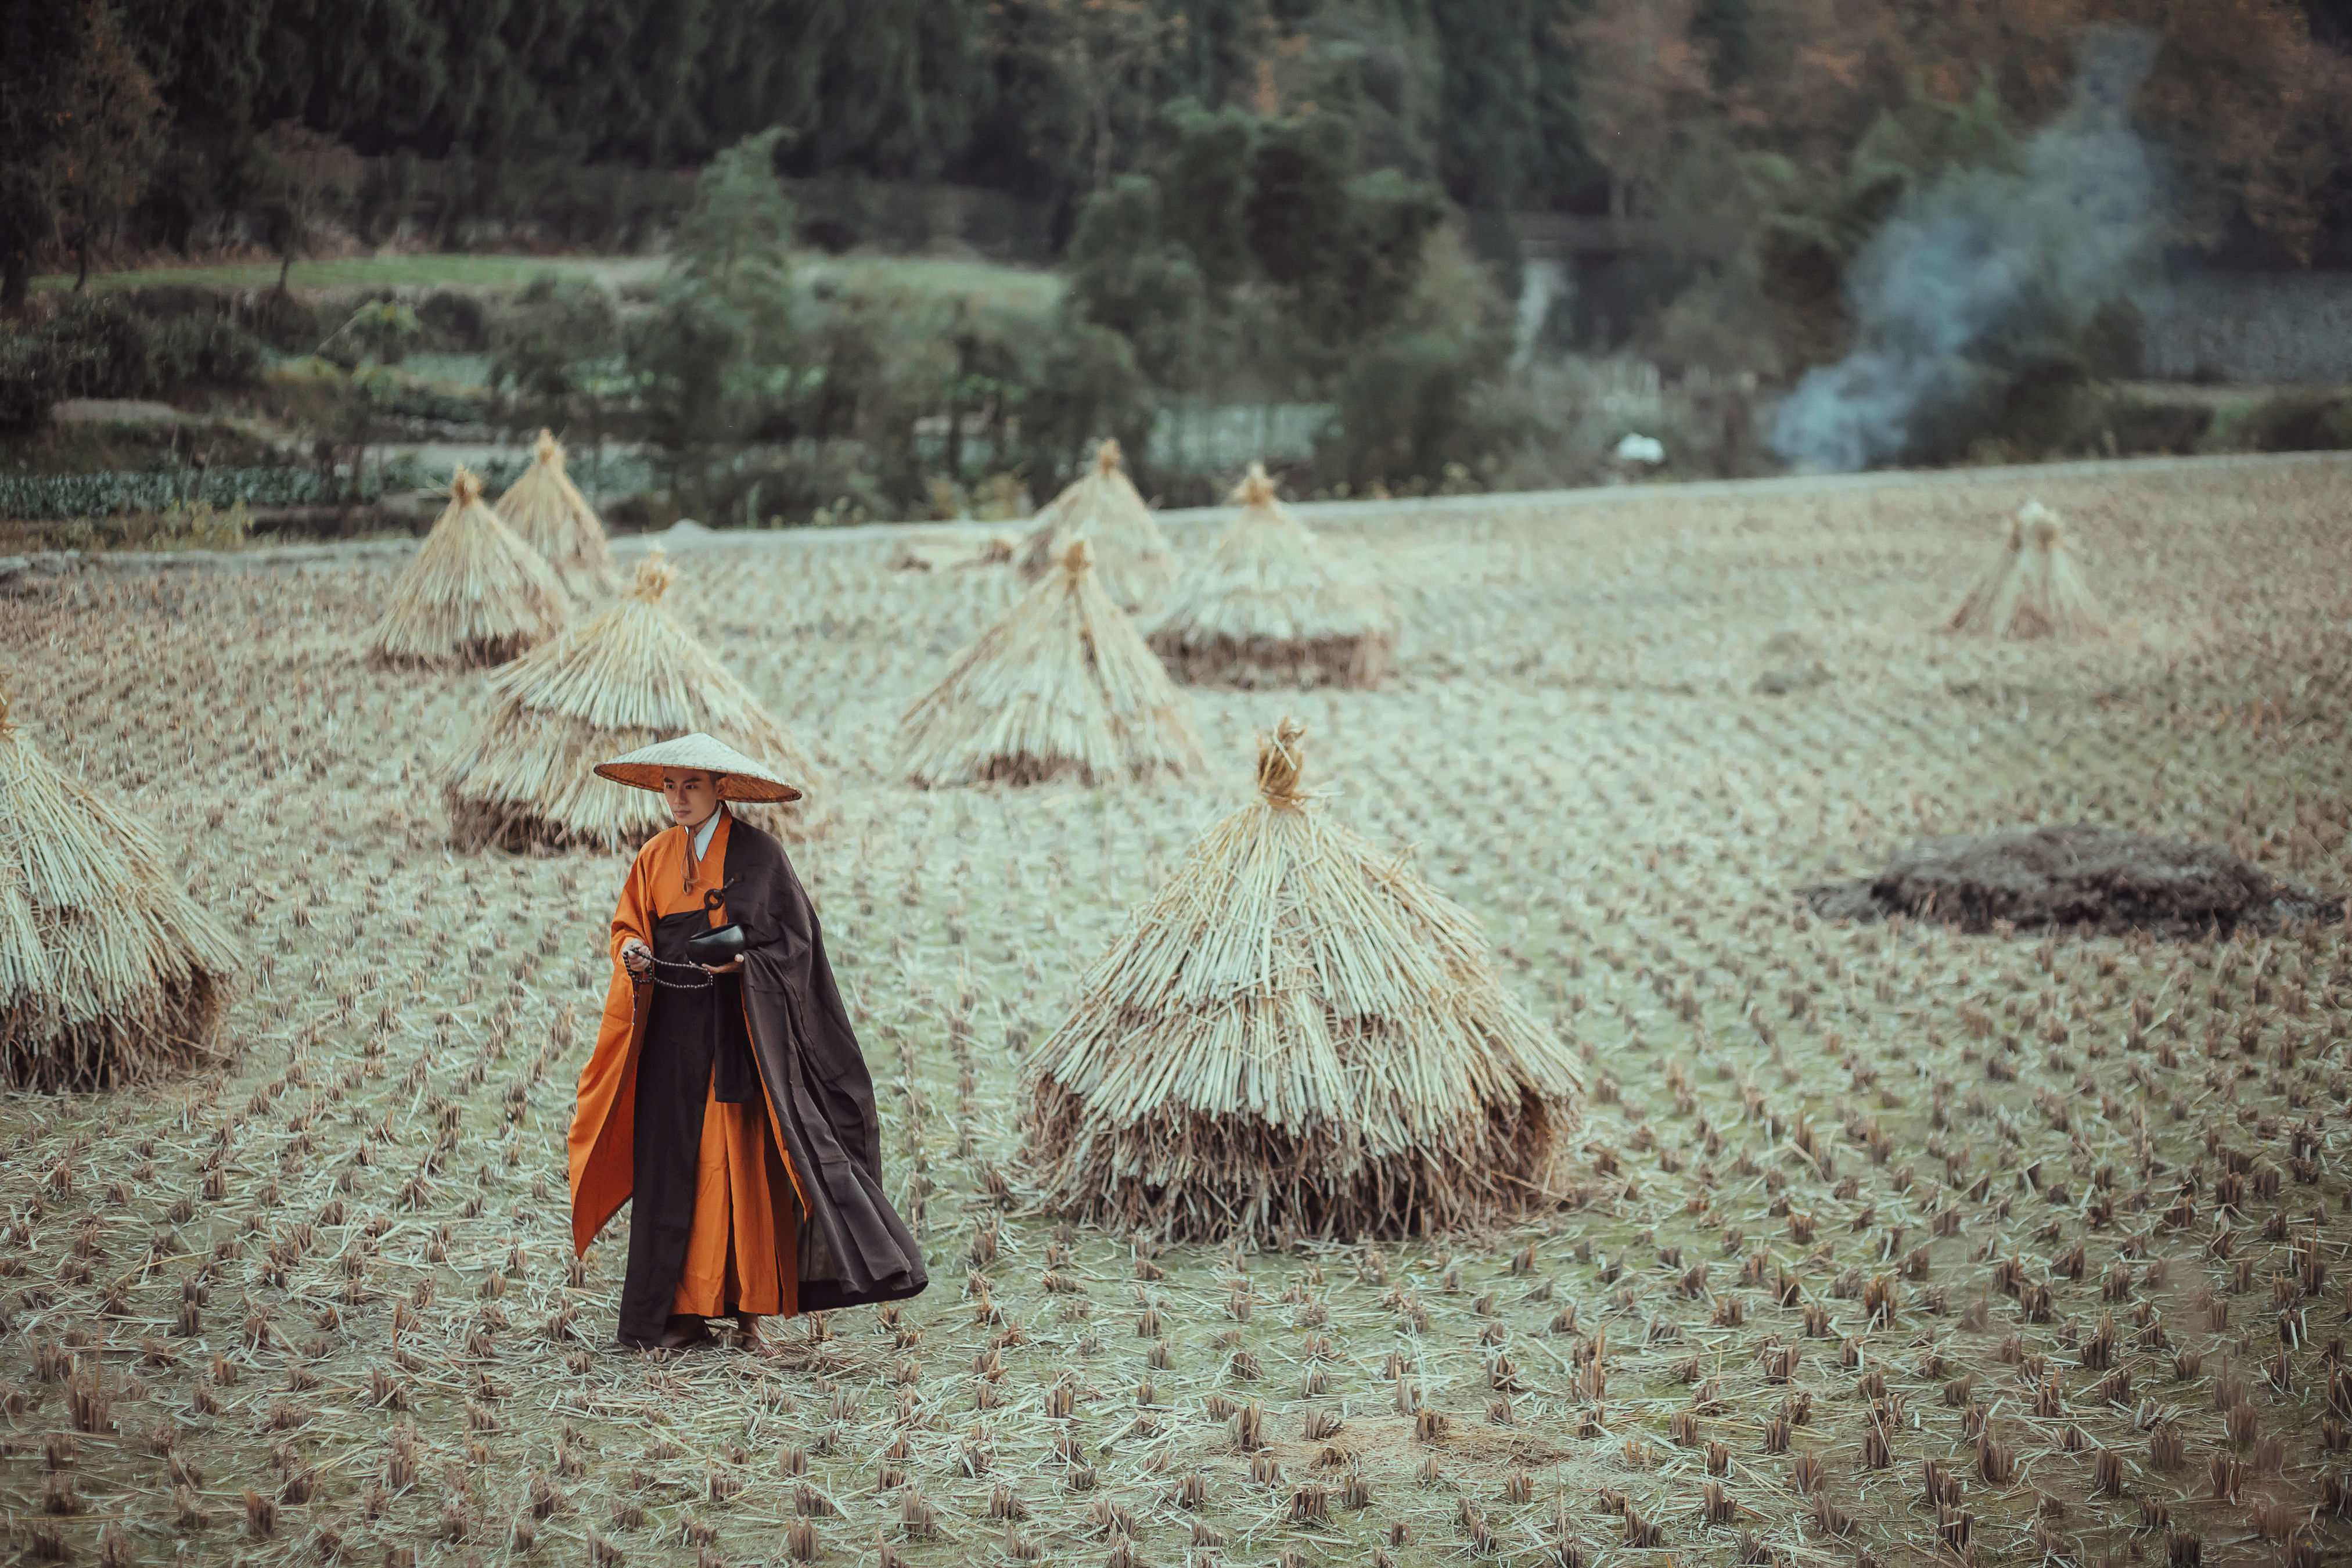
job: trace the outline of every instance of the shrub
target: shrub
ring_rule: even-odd
[[[192,550],[236,550],[248,542],[254,521],[244,500],[236,500],[223,510],[202,500],[191,505],[181,501],[170,502],[160,514],[148,519],[134,519],[125,543],[128,547],[163,551]]]
[[[374,412],[386,416],[459,424],[479,423],[485,409],[488,395],[478,392],[452,390],[395,367],[364,364],[350,374],[349,387],[364,397]]]
[[[2352,449],[2352,394],[2315,392],[2281,392],[2216,420],[2212,444],[2221,449],[2267,452]]]
[[[309,353],[315,350],[327,331],[317,310],[291,292],[274,289],[260,291],[246,300],[241,324],[269,346],[284,353]]]
[[[514,396],[538,422],[561,428],[571,423],[573,406],[593,370],[608,366],[621,350],[620,314],[609,292],[591,279],[567,279],[550,272],[534,279],[509,305],[490,320],[486,336],[494,356],[488,383],[499,395]]]
[[[150,323],[151,362],[153,384],[158,389],[171,388],[203,378],[201,368],[210,333],[211,321],[201,317],[176,315]]]
[[[2214,412],[2210,405],[2149,395],[2130,387],[2103,387],[2085,395],[2074,420],[2076,447],[2089,453],[2119,456],[2192,452],[2199,448],[2213,423]]]
[[[204,318],[231,315],[234,300],[221,289],[202,285],[160,284],[122,291],[116,295],[152,322],[159,323],[181,318]]]
[[[159,509],[66,515],[55,521],[15,531],[19,542],[33,548],[112,551],[178,552],[191,550],[234,551],[250,542],[254,521],[244,500],[234,501],[224,510],[206,501],[171,500]]]
[[[1471,421],[1472,395],[1487,368],[1475,342],[1439,333],[1413,332],[1376,342],[1353,355],[1339,383],[1336,427],[1318,452],[1318,470],[1330,468],[1353,487],[1437,475],[1451,462],[1467,463],[1483,455],[1484,435]]]
[[[1139,471],[1148,470],[1148,444],[1156,406],[1129,342],[1118,332],[1064,317],[1058,319],[1034,382],[1021,396],[1021,427],[1026,452],[1023,467],[1041,496],[1056,488],[1055,479],[1074,473],[1097,437],[1117,436]]]
[[[57,396],[49,342],[44,336],[11,334],[0,336],[0,429],[21,430],[35,428],[47,422],[51,403]]]
[[[415,316],[425,336],[419,346],[429,353],[483,353],[489,345],[490,315],[480,297],[468,293],[446,289],[432,291],[415,308]]]
[[[397,365],[421,333],[417,316],[410,307],[395,299],[380,299],[361,303],[330,338],[320,351],[348,369],[371,361],[383,365]]]
[[[737,441],[751,411],[745,383],[751,335],[740,315],[705,290],[688,289],[630,325],[628,368],[638,377],[640,416],[647,437],[667,458],[681,506],[704,507],[703,477],[714,448]]]
[[[129,398],[142,396],[154,387],[154,354],[152,332],[147,321],[121,300],[103,295],[76,299],[49,324],[46,335],[52,346],[58,397]]]
[[[772,518],[793,524],[811,520],[823,523],[907,515],[905,499],[887,492],[877,484],[869,453],[855,441],[806,442],[785,453],[766,455],[733,465],[709,479],[699,492],[698,520],[709,526],[763,526]]]
[[[154,385],[158,391],[168,392],[190,384],[234,385],[250,384],[258,378],[264,357],[263,344],[224,315],[190,315],[173,316],[153,324],[152,332]]]
[[[1084,321],[1120,332],[1131,344],[1143,374],[1165,386],[1189,386],[1198,382],[1206,300],[1203,279],[1191,251],[1178,240],[1162,237],[1162,204],[1158,185],[1143,175],[1128,175],[1088,199],[1069,249],[1070,302]]]

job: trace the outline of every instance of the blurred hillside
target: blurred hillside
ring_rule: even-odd
[[[778,172],[800,179],[948,183],[1006,193],[1039,206],[1055,247],[1073,234],[1087,196],[1156,161],[1166,108],[1182,100],[1272,122],[1320,112],[1349,121],[1363,164],[1429,181],[1461,208],[1686,213],[1738,155],[1769,153],[1814,181],[1847,174],[1882,121],[1935,105],[1995,108],[2013,130],[2044,121],[2064,100],[2075,32],[2095,20],[2149,26],[2166,45],[2139,117],[2179,162],[2179,240],[2219,256],[2308,265],[2352,265],[2352,211],[2340,52],[2352,38],[2347,0],[2197,0],[2164,5],[2079,0],[606,0],[490,6],[465,0],[8,0],[20,12],[6,162],[23,174],[48,142],[82,140],[83,173],[65,175],[63,243],[197,245],[273,205],[269,130],[291,121],[373,161],[355,206],[362,228],[399,222],[428,186],[437,226],[523,216],[554,201],[618,211],[647,198],[642,175],[691,169],[747,134],[786,125]],[[59,107],[69,123],[27,124]]]
[[[570,416],[661,457],[668,510],[794,516],[845,497],[875,515],[947,506],[979,484],[1049,490],[1091,433],[1118,432],[1156,494],[1205,500],[1253,447],[1329,494],[1761,471],[1778,466],[1769,413],[1782,391],[1917,331],[1884,286],[1934,231],[1939,267],[2074,272],[2065,212],[2026,235],[1966,225],[2034,191],[2116,206],[2111,184],[2053,184],[2046,166],[2084,88],[2084,40],[2121,29],[2142,57],[2113,121],[2136,170],[2128,212],[2107,212],[2098,274],[2017,289],[1937,371],[1968,395],[1870,447],[1870,461],[1944,462],[2082,451],[2185,450],[2212,437],[2211,418],[2137,391],[2150,375],[2327,375],[2352,349],[2276,328],[2294,318],[2341,323],[2352,236],[2352,0],[553,0],[528,7],[433,0],[0,0],[0,296],[18,321],[0,357],[0,423],[37,423],[47,395],[160,396],[242,385],[335,340],[342,373],[396,370],[401,336],[342,331],[360,307],[422,309],[429,353],[478,355],[500,421]],[[86,278],[132,266],[297,259],[457,253],[668,258],[661,280],[496,290],[467,304],[395,288],[324,299],[126,289],[101,310]],[[932,290],[794,268],[786,254],[930,255],[1054,269],[1055,287]],[[2219,299],[2275,348],[2232,358],[2239,334],[2199,330]],[[369,406],[463,414],[442,391],[386,393],[378,375]],[[386,429],[362,408],[316,439],[362,450]],[[2346,420],[2325,408],[2263,425],[2321,441]],[[1664,438],[1662,470],[1610,458],[1634,431]]]

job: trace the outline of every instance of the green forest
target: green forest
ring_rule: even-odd
[[[1686,395],[1664,416],[1676,472],[1760,472],[1779,460],[1751,435],[1757,401],[1848,353],[1874,330],[1853,270],[1888,224],[1965,176],[2027,177],[2036,141],[2074,101],[2083,37],[2124,27],[2149,44],[2127,110],[2156,175],[2134,267],[2352,268],[2352,4],[2326,0],[4,0],[0,79],[0,424],[27,429],[54,395],[159,395],[268,384],[267,411],[301,423],[357,493],[365,447],[422,423],[552,421],[654,453],[661,510],[725,517],[894,514],[967,503],[980,485],[1048,489],[1095,435],[1118,433],[1163,498],[1205,499],[1225,481],[1202,434],[1309,421],[1293,461],[1300,486],[1335,494],[1584,480],[1613,431],[1593,389],[1529,362],[1542,346],[1635,354]],[[2105,297],[2022,312],[1973,353],[2005,390],[1900,449],[1906,460],[2179,446],[2201,437],[2112,405],[2053,419],[2052,401],[2128,374],[2127,330]],[[385,248],[667,257],[660,278],[614,287],[556,270],[518,292],[93,289],[111,268],[238,257],[345,255]],[[989,216],[981,247],[1056,275],[1050,296],[841,283],[793,258],[965,245],[976,233],[905,232],[903,192],[963,191]],[[1531,320],[1518,236],[1532,213],[1622,226],[1633,253],[1577,284],[1582,316]],[[403,364],[432,354],[487,356],[486,408]]]

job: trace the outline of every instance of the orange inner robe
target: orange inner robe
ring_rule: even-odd
[[[798,1187],[772,1122],[763,1086],[760,1104],[723,1104],[707,1089],[691,1235],[670,1310],[673,1314],[711,1318],[737,1313],[791,1316],[797,1312]],[[656,988],[633,984],[619,952],[632,938],[651,947],[655,922],[666,915],[701,909],[707,893],[721,887],[732,816],[723,816],[700,863],[688,877],[692,836],[683,826],[667,830],[644,846],[624,886],[608,944],[615,967],[596,1049],[582,1079],[580,1102],[571,1136],[576,1243],[582,1247],[626,1196],[633,1179],[633,1124],[636,1058]],[[729,923],[723,906],[709,912],[712,927]]]

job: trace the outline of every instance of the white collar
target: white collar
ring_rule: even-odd
[[[709,845],[725,813],[725,808],[722,803],[693,835],[693,852],[695,860],[698,862],[707,855]]]

